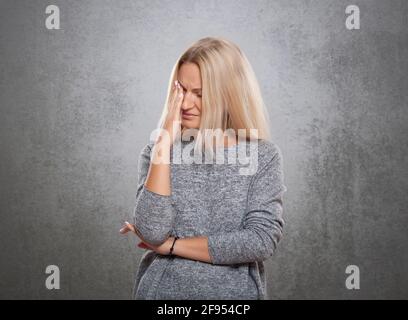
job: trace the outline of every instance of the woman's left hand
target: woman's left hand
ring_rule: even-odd
[[[138,247],[152,250],[159,254],[166,255],[168,255],[173,241],[174,239],[173,237],[169,237],[165,242],[157,246],[152,245],[146,242],[140,234],[135,225],[129,223],[129,222],[125,221],[125,223],[120,230],[120,233],[125,234],[130,231],[131,231],[137,235],[142,241],[138,244]]]

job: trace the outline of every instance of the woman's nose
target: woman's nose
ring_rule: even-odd
[[[183,107],[188,108],[194,106],[195,102],[194,95],[190,94],[187,91],[184,95],[182,105]]]

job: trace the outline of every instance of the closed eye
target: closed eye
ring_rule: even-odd
[[[184,92],[186,92],[187,91],[180,81],[178,80],[179,83],[183,91]],[[201,98],[202,97],[201,92],[199,93],[195,93],[197,96]],[[193,91],[199,90],[201,89],[193,89]]]
[[[203,96],[201,94],[195,93],[197,96],[197,97],[201,98]],[[187,90],[183,88],[182,89],[185,94]]]

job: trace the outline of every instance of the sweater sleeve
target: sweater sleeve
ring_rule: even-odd
[[[159,245],[167,239],[174,225],[175,211],[171,196],[157,194],[145,188],[144,184],[149,170],[152,144],[147,144],[142,150],[139,158],[138,173],[138,185],[136,193],[136,204],[134,210],[133,220],[136,227],[145,241],[150,244],[155,245]]]
[[[273,255],[278,244],[283,235],[283,227],[285,223],[283,219],[283,205],[282,196],[287,190],[284,181],[282,166],[282,155],[279,147],[275,145],[276,146],[272,157],[253,177],[248,191],[247,206],[247,210],[239,230],[227,232],[219,232],[208,236],[208,249],[212,264],[234,264],[265,260]]]

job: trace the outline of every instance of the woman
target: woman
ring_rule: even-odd
[[[144,147],[139,158],[139,177],[134,214],[134,225],[126,222],[120,233],[132,231],[141,239],[139,247],[147,249],[141,260],[136,277],[134,292],[134,299],[268,299],[264,261],[272,256],[283,233],[282,196],[287,190],[283,182],[282,157],[279,147],[270,140],[267,114],[256,78],[248,60],[238,47],[227,39],[207,37],[196,42],[179,58],[172,71],[166,102],[158,126],[160,133]],[[248,167],[237,161],[225,161],[237,158],[236,148],[240,155],[255,150],[245,162],[252,164],[252,169],[242,171]],[[204,161],[203,154],[213,159],[224,160],[223,164]],[[182,163],[174,161],[177,149],[184,156]],[[196,161],[191,161],[192,150]],[[189,155],[191,160],[184,161]]]

